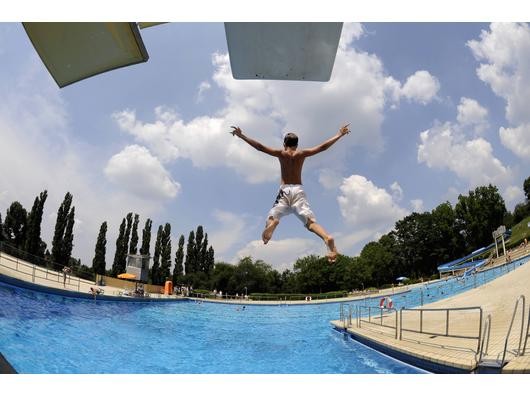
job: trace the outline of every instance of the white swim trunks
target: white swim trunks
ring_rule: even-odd
[[[285,184],[280,186],[279,192],[275,202],[272,208],[268,213],[268,217],[272,217],[279,220],[282,217],[291,213],[295,213],[305,226],[310,218],[313,221],[315,221],[315,216],[311,210],[304,191],[303,190],[303,186],[299,184]]]

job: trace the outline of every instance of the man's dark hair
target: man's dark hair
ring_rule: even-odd
[[[289,147],[297,147],[298,145],[298,138],[296,134],[292,133],[287,133],[284,138],[284,146]]]

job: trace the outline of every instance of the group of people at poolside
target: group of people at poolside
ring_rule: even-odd
[[[231,134],[238,137],[257,150],[279,159],[281,173],[281,184],[274,204],[267,217],[265,228],[262,234],[262,239],[265,245],[269,242],[282,217],[294,213],[303,223],[305,227],[323,240],[328,250],[327,257],[330,263],[335,262],[338,254],[333,237],[325,231],[323,227],[316,222],[316,218],[310,207],[303,187],[301,174],[305,159],[326,150],[341,138],[350,132],[349,123],[340,128],[337,134],[317,146],[306,149],[298,150],[298,136],[294,133],[287,133],[284,137],[283,148],[270,148],[244,134],[240,127],[232,126]]]

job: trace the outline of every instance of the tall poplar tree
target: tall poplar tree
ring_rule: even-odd
[[[198,225],[195,235],[194,257],[195,263],[194,268],[194,272],[198,272],[201,271],[202,265],[202,259],[201,255],[202,249],[202,244],[204,236],[204,233],[202,225]]]
[[[73,248],[73,239],[74,237],[73,230],[75,222],[75,205],[70,210],[67,217],[67,223],[63,240],[63,244],[62,257],[64,264],[66,265],[70,262],[71,255]]]
[[[92,267],[95,274],[99,274],[101,275],[105,274],[106,264],[105,258],[106,254],[106,242],[107,223],[106,221],[101,224],[100,229],[95,247],[95,255],[92,262]]]
[[[4,240],[4,231],[3,226],[1,212],[0,214],[0,242]]]
[[[199,263],[200,269],[201,272],[208,273],[207,255],[208,241],[208,234],[206,233],[200,247],[200,251],[198,255],[199,259]]]
[[[116,247],[112,269],[112,276],[116,277],[119,274],[125,272],[125,267],[122,268],[122,264],[121,255],[123,248],[122,248],[124,241],[124,237],[126,225],[126,219],[124,218],[121,223],[118,236],[116,240]]]
[[[137,249],[139,237],[138,236],[138,230],[139,216],[140,215],[136,214],[134,216],[134,220],[131,233],[131,237],[130,241],[129,252],[131,254],[137,254],[138,248]]]
[[[171,257],[171,227],[169,223],[166,223],[163,232],[161,239],[160,264],[160,278],[161,284],[170,277]]]
[[[175,255],[175,266],[174,266],[172,279],[174,284],[176,285],[180,283],[182,278],[184,269],[183,265],[184,255],[184,250],[185,238],[182,234],[179,239],[178,248]]]
[[[67,192],[63,201],[58,210],[56,222],[54,235],[52,243],[52,250],[51,252],[53,261],[67,266],[66,255],[66,250],[64,245],[65,243],[65,231],[67,227],[68,223],[68,217],[69,215],[73,197],[71,193]]]
[[[144,230],[143,228],[142,235],[142,244],[140,250],[140,254],[145,255],[150,255],[150,246],[151,236],[152,220],[148,218],[145,223]]]
[[[6,216],[4,222],[4,229],[6,241],[18,248],[23,248],[26,237],[27,223],[27,211],[18,201],[14,201],[7,210]]]
[[[153,259],[153,265],[151,269],[151,276],[152,284],[159,285],[161,284],[160,275],[160,259],[163,233],[164,233],[162,224],[158,229]]]
[[[186,250],[185,265],[184,263],[185,271],[186,275],[196,272],[195,265],[195,234],[193,230],[192,230],[189,235]]]
[[[43,258],[44,250],[41,249],[42,243],[40,236],[41,232],[41,227],[44,204],[48,195],[46,190],[36,197],[31,211],[28,216],[26,238],[24,250],[29,253]]]
[[[209,274],[214,268],[215,263],[214,258],[214,250],[212,246],[210,246],[207,252],[206,261],[206,273]]]

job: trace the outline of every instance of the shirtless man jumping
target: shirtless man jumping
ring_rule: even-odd
[[[231,134],[240,138],[257,150],[278,158],[281,166],[281,183],[279,192],[273,207],[269,212],[265,228],[262,234],[262,239],[265,245],[270,240],[275,229],[279,223],[281,217],[294,212],[304,224],[307,229],[320,237],[326,245],[328,250],[327,260],[331,263],[335,262],[337,255],[337,250],[335,246],[333,237],[326,232],[316,221],[315,217],[308,204],[302,184],[301,173],[305,158],[315,155],[327,149],[343,136],[350,132],[348,124],[341,127],[336,135],[319,145],[308,149],[298,150],[298,136],[292,132],[285,135],[283,149],[276,149],[270,148],[244,135],[240,127],[232,126]]]

